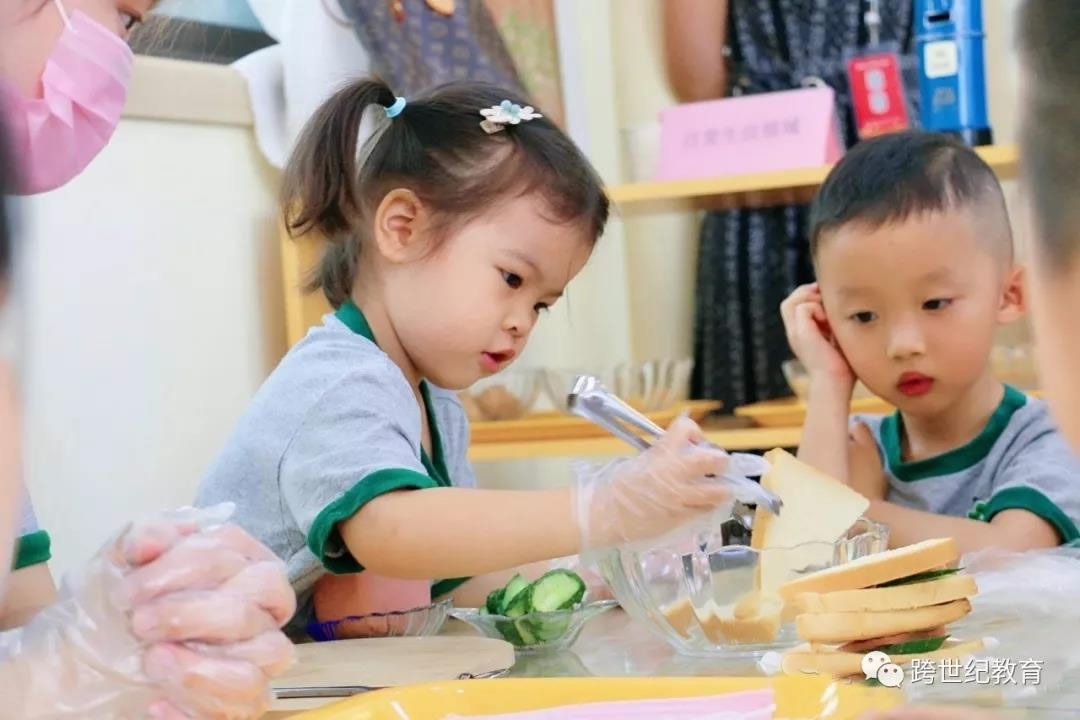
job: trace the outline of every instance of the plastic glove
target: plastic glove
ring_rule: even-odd
[[[715,479],[704,477],[710,474],[721,475],[726,468],[729,459],[725,452],[700,444],[706,441],[699,427],[687,417],[679,417],[654,445],[636,457],[615,461],[591,472],[579,474],[573,487],[572,504],[579,530],[581,552],[657,537],[682,526],[720,506],[731,502],[731,492]]]
[[[293,660],[293,646],[278,629],[295,611],[295,597],[287,581],[281,561],[237,526],[220,524],[232,513],[229,505],[203,510],[184,509],[132,527],[104,546],[88,565],[65,582],[59,602],[41,612],[24,628],[0,635],[0,690],[5,716],[21,718],[250,718],[259,716],[268,705],[268,678],[283,671]]]

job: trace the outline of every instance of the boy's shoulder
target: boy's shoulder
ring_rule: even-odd
[[[1059,433],[1046,403],[1040,399],[1010,387],[1007,392],[1011,395],[1006,401],[1012,403],[1014,408],[996,434],[995,443],[1004,452],[1016,452],[1032,446],[1057,446],[1067,449],[1064,439]],[[896,422],[895,413],[887,415],[853,414],[850,419],[851,424],[858,422],[866,424],[876,439],[881,443],[883,433],[889,425]]]
[[[1023,405],[1014,411],[1008,423],[998,440],[1004,460],[1013,461],[1020,456],[1026,456],[1034,452],[1053,458],[1067,461],[1071,464],[1077,461],[1058,429],[1047,404],[1040,399],[1030,395],[1025,395],[1026,400]]]

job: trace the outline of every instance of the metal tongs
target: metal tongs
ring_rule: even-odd
[[[655,439],[665,434],[663,429],[606,389],[598,379],[584,374],[576,379],[567,400],[567,409],[572,414],[593,422],[629,444],[641,450],[649,448],[652,444],[637,433],[635,429]],[[749,478],[765,474],[770,467],[767,461],[756,455],[741,453],[731,453],[729,469],[719,480],[731,488],[736,500],[746,504],[755,504],[778,516],[783,504],[780,498]],[[709,443],[710,447],[721,450],[719,446]]]

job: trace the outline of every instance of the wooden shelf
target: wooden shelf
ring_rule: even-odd
[[[612,201],[621,206],[649,203],[707,199],[719,200],[725,198],[736,204],[761,204],[754,201],[758,195],[763,203],[785,193],[804,194],[819,186],[824,180],[832,166],[818,167],[715,178],[635,183],[610,186],[606,189]],[[1016,178],[1018,172],[1018,151],[1014,145],[978,147],[979,153],[1003,180]]]
[[[474,462],[549,457],[620,456],[634,454],[635,450],[620,440],[612,437],[483,443],[473,443],[469,449],[469,459]],[[744,428],[713,430],[706,429],[706,436],[712,442],[730,451],[766,450],[778,447],[788,448],[797,446],[801,432],[801,427],[762,428],[750,427]]]

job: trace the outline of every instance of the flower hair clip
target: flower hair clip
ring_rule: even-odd
[[[536,112],[532,106],[521,106],[504,99],[500,104],[479,111],[484,118],[479,125],[489,134],[496,133],[504,130],[506,125],[515,125],[544,116]]]

